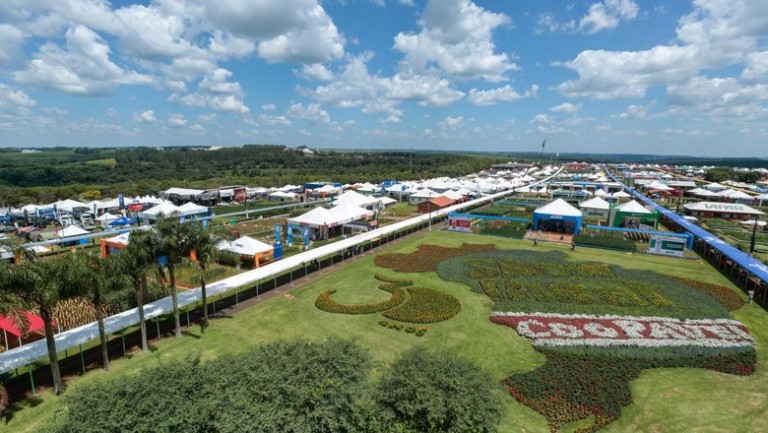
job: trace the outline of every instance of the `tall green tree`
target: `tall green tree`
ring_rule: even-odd
[[[175,269],[181,262],[184,257],[188,257],[190,253],[189,234],[192,224],[184,224],[174,217],[167,217],[159,220],[157,224],[154,226],[158,234],[157,238],[156,251],[159,255],[167,257],[167,265],[169,277],[169,284],[171,293],[174,322],[175,337],[181,337],[181,329],[178,305],[178,300],[176,284]]]
[[[0,261],[0,314],[10,318],[14,321],[22,332],[26,332],[29,324],[23,312],[28,310],[29,307],[21,296],[12,289],[15,289],[11,286],[10,273],[10,266]],[[0,417],[4,414],[9,404],[9,397],[7,391],[0,382]]]
[[[231,240],[233,237],[229,231],[208,229],[197,223],[189,223],[188,236],[186,240],[188,246],[195,256],[200,272],[200,277],[201,293],[203,308],[203,314],[202,327],[205,328],[209,326],[206,282],[205,275],[208,265],[214,261],[218,253],[217,245],[224,240]]]
[[[36,306],[44,323],[44,330],[54,389],[54,394],[60,394],[65,388],[61,377],[54,334],[52,311],[55,306],[60,300],[85,294],[83,288],[75,284],[71,284],[68,275],[68,258],[66,255],[44,260],[26,260],[9,268],[7,280],[27,304]]]
[[[156,263],[157,258],[155,252],[156,239],[154,239],[155,233],[143,230],[134,230],[130,235],[128,246],[118,255],[118,265],[121,273],[129,278],[133,287],[139,319],[142,349],[143,353],[149,351],[144,305],[147,294],[147,273]]]
[[[109,371],[109,359],[104,319],[104,304],[103,299],[106,294],[124,289],[127,285],[127,279],[120,271],[118,257],[111,257],[101,258],[83,253],[69,254],[67,266],[68,277],[66,283],[73,285],[73,292],[78,287],[88,292],[93,304],[98,327],[102,357],[102,366],[105,371]]]

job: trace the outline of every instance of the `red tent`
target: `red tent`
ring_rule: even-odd
[[[12,334],[20,338],[23,334],[18,325],[14,317],[8,316],[0,315],[0,329]],[[43,329],[44,325],[43,319],[41,317],[30,312],[22,312],[21,314],[25,316],[29,325],[27,333]]]

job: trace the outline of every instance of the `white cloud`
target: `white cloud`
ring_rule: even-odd
[[[322,81],[331,81],[333,78],[333,73],[322,64],[318,63],[313,63],[315,64],[304,65],[300,71],[298,71],[297,75],[307,80]]]
[[[276,105],[274,104],[263,104],[261,107],[262,111],[272,111],[276,110]]]
[[[177,127],[181,127],[185,126],[188,122],[182,114],[170,114],[169,118],[167,123],[171,126]]]
[[[582,106],[580,103],[576,104],[566,102],[553,107],[550,110],[555,113],[575,114],[581,110]]]
[[[134,119],[139,122],[142,123],[153,123],[157,120],[156,118],[153,110],[148,110],[141,112],[134,115]]]
[[[198,124],[193,124],[189,129],[191,132],[201,134],[199,133],[204,133],[206,130],[202,125]]]
[[[23,58],[22,44],[24,43],[25,37],[24,33],[16,27],[8,24],[0,23],[0,65],[8,65],[16,62]]]
[[[441,127],[453,130],[457,129],[466,124],[467,120],[463,116],[459,116],[455,117],[448,116],[440,123]]]
[[[331,118],[328,112],[327,112],[321,108],[320,104],[315,103],[311,103],[306,106],[300,103],[298,103],[290,106],[286,112],[286,116],[291,118],[307,120],[314,123],[329,124],[331,123]]]
[[[0,113],[17,114],[27,114],[30,108],[35,106],[36,102],[23,91],[19,90],[15,90],[7,85],[0,83]]]
[[[560,31],[570,32],[574,30],[577,25],[575,20],[570,20],[563,22],[559,22],[552,13],[543,13],[539,15],[536,26],[534,29],[534,33],[540,34],[548,32],[552,33]]]
[[[533,117],[529,122],[530,123],[534,123],[553,124],[557,122],[551,116],[541,113],[543,114],[538,114]]]
[[[645,118],[650,110],[655,104],[655,101],[654,101],[647,105],[629,105],[626,111],[618,115],[617,117],[622,120],[640,120]]]
[[[709,78],[701,76],[695,76],[686,83],[668,86],[669,104],[683,110],[695,109],[696,113],[707,113],[714,117],[721,118],[725,116],[730,117],[739,117],[745,119],[765,116],[768,111],[763,105],[768,99],[768,83],[743,84],[737,79],[732,77],[722,78]]]
[[[216,111],[245,114],[250,112],[250,109],[245,105],[241,99],[234,95],[217,95],[212,97],[208,100],[208,104]]]
[[[245,114],[250,112],[250,110],[243,101],[244,93],[239,83],[227,81],[234,74],[230,71],[222,68],[221,67],[204,76],[197,86],[197,91],[184,95],[177,93],[172,94],[168,99],[171,102],[180,103],[187,106],[200,107],[208,106],[219,112],[225,112]]]
[[[508,102],[531,97],[536,97],[539,87],[536,85],[532,85],[531,88],[522,94],[517,93],[510,85],[506,85],[502,87],[488,90],[478,90],[474,88],[470,90],[467,98],[469,102],[475,105],[491,105],[500,102]]]
[[[756,51],[747,55],[746,62],[746,66],[742,73],[741,78],[746,81],[753,82],[768,82],[768,51]]]
[[[450,76],[465,79],[483,78],[488,81],[495,82],[506,80],[505,73],[518,68],[506,53],[496,54],[492,34],[493,30],[511,22],[508,16],[502,13],[489,12],[468,0],[430,0],[419,21],[421,31],[416,34],[399,33],[395,38],[394,47],[405,54],[403,69],[428,72],[435,63],[440,72]]]
[[[202,0],[204,15],[212,24],[237,36],[259,40],[257,47],[258,54],[270,63],[287,62],[314,63],[341,58],[344,53],[344,39],[329,16],[317,0],[283,0],[261,1],[221,0]]]
[[[14,78],[20,83],[31,86],[49,88],[76,95],[99,95],[111,93],[118,84],[147,84],[153,82],[150,77],[122,69],[109,59],[111,51],[108,45],[92,30],[83,26],[76,26],[68,29],[65,35],[67,49],[63,50],[52,43],[47,43],[42,46],[25,70],[14,73]]]
[[[591,5],[587,14],[580,19],[579,24],[580,29],[586,33],[593,34],[605,30],[617,28],[621,20],[632,20],[636,18],[639,8],[633,0],[606,0],[603,2],[595,3]]]
[[[464,93],[453,88],[449,80],[432,75],[409,75],[395,74],[392,78],[370,75],[367,68],[367,63],[373,56],[369,53],[364,53],[358,56],[350,57],[332,82],[312,89],[298,88],[299,93],[320,103],[346,108],[360,107],[364,113],[385,114],[388,122],[398,121],[404,113],[396,106],[403,101],[413,101],[424,106],[446,106],[454,103],[464,97]]]
[[[277,116],[273,115],[261,114],[259,117],[259,123],[263,125],[271,126],[278,125],[290,125],[291,122],[286,116],[282,115]]]
[[[694,0],[694,11],[680,18],[676,32],[677,42],[667,45],[659,45],[643,51],[621,51],[589,50],[581,52],[574,60],[560,64],[578,73],[579,79],[565,82],[556,87],[562,94],[571,97],[584,97],[597,99],[632,98],[644,97],[648,89],[653,86],[681,84],[695,76],[702,70],[722,68],[745,61],[749,53],[755,51],[759,38],[764,36],[765,21],[764,17],[768,16],[768,3],[748,0],[718,1]]]

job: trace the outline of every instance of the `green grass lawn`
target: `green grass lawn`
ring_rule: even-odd
[[[215,319],[203,335],[197,327],[180,339],[168,338],[156,344],[156,350],[148,354],[135,353],[130,359],[120,359],[111,363],[111,372],[94,371],[67,383],[70,391],[88,383],[99,383],[121,374],[138,374],[146,367],[199,355],[206,360],[226,353],[239,352],[267,341],[298,338],[322,340],[330,336],[353,339],[372,354],[378,366],[374,374],[411,346],[420,345],[433,349],[448,349],[475,362],[499,380],[518,372],[531,370],[544,363],[544,356],[533,350],[529,340],[519,336],[510,328],[493,324],[488,320],[492,302],[484,295],[473,292],[466,285],[442,280],[434,272],[405,274],[375,266],[370,255],[330,271],[314,282],[292,290],[293,298],[279,296],[230,318]],[[624,408],[621,418],[601,431],[610,432],[696,432],[768,432],[768,374],[765,369],[768,352],[768,314],[755,305],[747,305],[734,313],[735,318],[746,324],[755,338],[759,362],[757,372],[751,376],[741,377],[694,369],[663,369],[646,371],[632,384],[634,404]],[[438,289],[451,294],[460,300],[463,310],[449,321],[424,326],[429,330],[423,337],[379,326],[380,314],[351,316],[327,313],[314,308],[314,300],[322,291],[334,289],[333,300],[346,304],[379,302],[390,296],[376,287],[381,283],[373,278],[374,274],[413,280],[414,285]],[[731,286],[727,279],[701,260],[690,260],[580,248],[572,252],[569,247],[539,243],[538,247],[520,240],[436,231],[415,235],[379,253],[408,253],[424,242],[457,248],[463,243],[494,243],[501,249],[528,249],[534,254],[539,251],[562,250],[572,261],[598,261],[635,269],[651,269],[662,273]],[[53,417],[62,398],[43,391],[35,399],[16,406],[9,423],[0,425],[0,432],[37,432]],[[498,430],[502,432],[549,432],[545,418],[510,397],[505,397],[507,415]],[[585,423],[567,425],[563,431],[568,432]]]

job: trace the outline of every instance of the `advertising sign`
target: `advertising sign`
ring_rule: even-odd
[[[454,216],[449,216],[448,226],[449,224],[448,230],[452,231],[465,232],[471,232],[471,218],[466,216],[452,215]]]
[[[678,257],[683,257],[683,253],[686,245],[686,239],[672,236],[657,235],[653,235],[650,240],[648,253]]]

